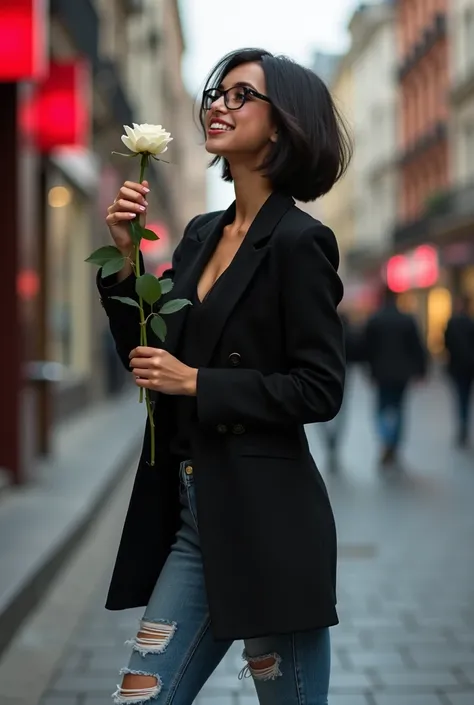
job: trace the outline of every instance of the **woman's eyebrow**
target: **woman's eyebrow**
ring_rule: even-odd
[[[249,82],[241,81],[237,81],[239,82],[236,82],[231,86],[228,88],[239,87],[247,87],[251,88],[256,91],[258,90]],[[222,82],[218,87],[219,90],[226,90],[224,89],[224,85]]]

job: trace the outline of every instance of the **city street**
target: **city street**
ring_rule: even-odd
[[[377,449],[372,433],[371,392],[359,375],[351,383],[348,395],[349,411],[340,472],[331,474],[325,467],[326,460],[319,429],[307,428],[313,451],[323,471],[335,509],[340,541],[339,590],[340,626],[333,629],[333,665],[330,705],[474,705],[474,570],[473,566],[474,522],[474,453],[453,448],[454,429],[450,416],[450,397],[441,380],[416,388],[409,403],[404,473],[384,474],[376,467]],[[105,705],[118,679],[117,671],[126,664],[128,649],[122,643],[135,633],[140,612],[108,613],[103,608],[104,594],[118,538],[116,531],[121,519],[116,508],[107,540],[106,560],[90,562],[87,580],[95,585],[83,613],[64,648],[62,658],[39,702],[35,700],[31,705]],[[236,643],[199,696],[196,705],[257,705],[251,679],[237,679],[242,664],[241,645]],[[120,508],[122,512],[130,484],[121,490]],[[91,548],[99,535],[92,531],[87,541]],[[43,619],[45,633],[53,628]],[[35,632],[35,640],[45,642],[40,633]],[[74,603],[73,589],[68,598]]]

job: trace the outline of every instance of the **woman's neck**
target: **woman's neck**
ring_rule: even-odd
[[[267,179],[262,177],[261,173],[242,168],[238,168],[232,167],[232,172],[236,201],[236,211],[234,225],[238,231],[246,231],[250,226],[259,211],[272,192],[271,186]]]

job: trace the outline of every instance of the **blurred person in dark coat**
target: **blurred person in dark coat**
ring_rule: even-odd
[[[398,309],[395,294],[387,288],[383,291],[383,303],[381,308],[369,318],[364,334],[364,356],[377,391],[377,430],[383,446],[380,461],[383,466],[396,462],[403,429],[404,403],[408,386],[414,380],[426,377],[427,355],[417,324],[413,316]]]
[[[456,303],[455,311],[449,321],[445,333],[445,346],[449,356],[448,371],[451,378],[457,404],[457,413],[458,431],[457,442],[462,448],[468,444],[471,399],[474,379],[474,320],[470,315],[470,300],[466,297],[462,297]]]

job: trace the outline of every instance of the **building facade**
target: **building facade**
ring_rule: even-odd
[[[458,185],[471,185],[474,181],[474,0],[453,0],[450,6],[449,26],[452,38],[451,47],[451,122],[452,150],[451,154],[453,175],[453,181]]]
[[[398,5],[400,106],[399,118],[400,140],[400,174],[402,189],[399,204],[399,222],[394,234],[396,274],[393,284],[407,304],[417,315],[424,329],[430,350],[435,355],[443,355],[443,333],[456,297],[462,294],[474,295],[474,252],[473,243],[474,205],[473,170],[471,158],[474,148],[473,56],[474,18],[473,3],[468,0],[439,1],[427,4],[404,0]]]
[[[354,143],[354,153],[351,165],[343,178],[321,202],[323,218],[336,231],[341,251],[341,271],[345,284],[345,304],[355,316],[364,316],[376,306],[381,280],[380,272],[384,257],[390,249],[392,232],[396,221],[398,178],[397,170],[396,105],[397,88],[395,79],[396,51],[394,11],[392,3],[383,2],[376,5],[361,5],[355,12],[349,24],[351,46],[334,72],[330,88],[336,104],[348,124]]]
[[[355,218],[354,246],[361,255],[361,265],[365,251],[372,257],[382,258],[391,247],[391,236],[396,220],[397,197],[396,84],[395,76],[396,62],[396,49],[394,11],[392,3],[383,2],[375,5],[363,5],[355,13],[349,25],[352,40],[351,55],[354,89],[354,120],[355,150],[354,154]]]
[[[450,184],[450,171],[448,141],[449,89],[449,58],[447,24],[447,0],[437,0],[433,2],[420,2],[416,0],[401,0],[397,5],[399,80],[400,99],[399,103],[400,155],[401,162],[400,177],[401,184],[398,213],[400,222],[408,222],[416,220]]]
[[[445,227],[438,225],[444,245],[441,250],[442,263],[449,271],[448,281],[452,297],[466,295],[474,302],[474,0],[454,0],[450,3],[449,26],[451,40],[450,45],[450,120],[452,188],[445,198]],[[474,304],[472,309],[474,315]]]
[[[355,202],[354,165],[352,161],[345,174],[329,193],[322,198],[319,205],[321,218],[334,232],[337,238],[341,259],[341,276],[345,279],[348,275],[346,260],[347,252],[353,247],[355,235]],[[354,93],[352,65],[350,56],[344,56],[340,61],[332,76],[332,80],[329,84],[331,95],[347,126],[351,135],[353,134],[354,114]]]

